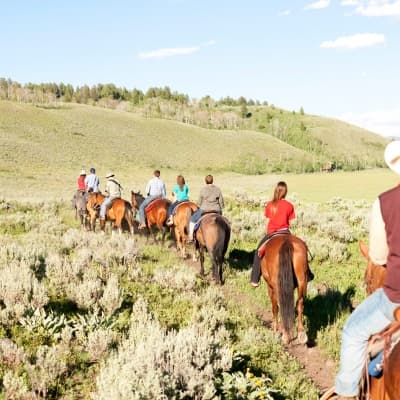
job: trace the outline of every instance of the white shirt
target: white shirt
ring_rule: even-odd
[[[165,197],[166,195],[166,190],[164,182],[159,178],[157,177],[153,177],[148,183],[146,187],[146,194],[149,196],[156,196]]]

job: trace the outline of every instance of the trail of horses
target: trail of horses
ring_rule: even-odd
[[[321,394],[329,388],[333,386],[335,375],[335,364],[332,360],[327,360],[317,347],[309,347],[302,345],[291,344],[285,347],[286,351],[302,365],[306,374],[314,383],[321,392]],[[237,292],[225,284],[221,288],[226,298],[235,301],[241,308],[245,308],[258,317],[267,328],[272,330],[272,313],[270,309],[266,309],[258,305],[248,296],[242,293]],[[199,272],[199,264],[191,260],[186,260],[186,264]],[[264,285],[261,285],[257,290],[265,290]]]

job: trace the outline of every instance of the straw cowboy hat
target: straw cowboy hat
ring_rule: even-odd
[[[115,175],[111,172],[109,172],[108,174],[107,172],[106,178],[109,178],[114,176]]]
[[[83,168],[80,172],[80,175],[86,175],[86,172]]]
[[[384,154],[384,158],[386,163],[389,168],[395,172],[395,173],[400,175],[400,140],[396,140],[389,143],[386,148]]]

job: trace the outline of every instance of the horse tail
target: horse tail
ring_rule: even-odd
[[[295,316],[294,305],[294,278],[292,257],[293,255],[293,246],[289,238],[287,236],[282,244],[279,251],[279,270],[278,274],[279,290],[279,302],[282,324],[285,331],[286,331],[289,335],[294,325]]]
[[[230,227],[222,217],[217,216],[215,219],[215,223],[217,227],[217,231],[218,233],[217,238],[214,249],[214,255],[217,262],[220,266],[223,262],[229,244],[230,236]]]
[[[129,221],[132,225],[133,227],[134,221],[134,217],[133,213],[132,206],[128,201],[125,201],[125,209],[124,216],[129,225]]]
[[[191,216],[193,213],[193,211],[191,207],[185,207],[184,211],[184,215],[185,225],[183,229],[185,235],[188,235],[189,233],[189,225]]]

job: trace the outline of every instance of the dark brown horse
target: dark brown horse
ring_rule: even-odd
[[[114,199],[109,207],[106,212],[106,220],[111,221],[113,228],[117,228],[120,234],[122,233],[122,225],[124,219],[129,227],[130,232],[133,236],[134,233],[133,216],[131,205],[128,201],[121,199]],[[95,226],[96,220],[99,215],[99,209],[105,198],[105,196],[100,193],[91,192],[88,197],[87,208],[90,218],[90,226],[91,230],[95,231]],[[104,230],[106,226],[102,225],[100,229]]]
[[[205,276],[204,267],[204,253],[206,249],[211,259],[213,279],[217,284],[222,284],[222,277],[224,257],[228,247],[231,231],[230,225],[226,218],[217,213],[207,213],[201,217],[201,222],[199,227],[194,234],[195,240],[195,247],[199,254],[201,270],[199,274],[203,277]]]
[[[166,226],[166,221],[168,217],[168,208],[171,203],[169,199],[163,198],[157,198],[148,205],[145,210],[146,225],[153,238],[156,242],[156,235],[153,227],[155,224],[162,233],[162,241],[164,241],[165,236],[167,227]],[[138,210],[145,198],[138,192],[131,191],[131,204],[133,209]]]
[[[190,201],[185,201],[176,205],[175,213],[173,217],[174,234],[178,251],[180,251],[182,258],[186,258],[186,245],[188,240],[189,226],[190,218],[193,213],[198,210],[198,206],[194,202]]]
[[[292,332],[295,322],[294,290],[297,285],[297,336],[300,343],[305,344],[308,339],[303,326],[303,318],[304,300],[306,296],[307,288],[308,260],[308,253],[306,244],[296,236],[288,234],[278,234],[270,238],[265,246],[265,252],[261,260],[261,269],[262,275],[267,283],[269,296],[272,304],[273,322],[273,331],[282,331],[282,338],[284,343],[289,343],[292,339]],[[281,326],[278,322],[278,309],[280,312]]]

